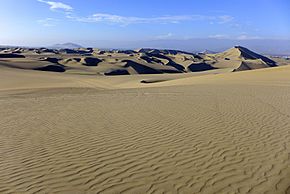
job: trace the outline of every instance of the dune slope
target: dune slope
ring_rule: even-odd
[[[273,60],[241,46],[237,46],[224,52],[213,54],[200,53],[196,54],[175,50],[141,49],[135,51],[131,50],[102,50],[91,48],[59,49],[35,48],[2,48],[5,50],[0,50],[0,66],[23,69],[56,72],[67,74],[82,75],[110,76],[123,75],[165,74],[188,73],[207,72],[211,70],[217,69],[221,72],[253,70],[263,68],[274,67],[281,64],[289,64],[289,61],[280,57]]]
[[[131,89],[121,89],[121,82],[130,77],[116,78],[120,88],[103,89],[103,83],[111,83],[97,78],[82,79],[75,76],[67,76],[61,79],[57,73],[39,72],[44,76],[37,77],[38,81],[35,86],[35,75],[25,73],[26,86],[32,85],[31,89],[23,87],[17,88],[19,84],[12,79],[21,79],[21,70],[12,70],[0,71],[0,75],[9,74],[4,78],[10,81],[8,85],[2,83],[0,93],[0,193],[267,193],[290,193],[290,169],[289,165],[290,141],[290,79],[289,75],[290,67],[275,68],[255,71],[184,78],[152,84],[133,84]],[[149,88],[140,88],[144,85]]]

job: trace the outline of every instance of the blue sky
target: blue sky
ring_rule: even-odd
[[[94,43],[98,41],[107,41],[118,47],[118,42],[131,41],[170,40],[184,40],[196,38],[232,39],[237,40],[266,39],[290,39],[290,0],[177,0],[139,0],[66,0],[0,0],[0,23],[1,27],[0,40],[0,44],[36,46],[41,46],[50,45],[55,43],[74,42],[88,46],[95,46]]]

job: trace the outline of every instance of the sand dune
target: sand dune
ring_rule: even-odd
[[[113,77],[80,75],[61,73],[33,71],[1,66],[0,76],[4,81],[0,82],[0,175],[0,193],[256,193],[290,193],[290,169],[289,165],[290,141],[289,131],[290,127],[290,66],[279,67],[232,73],[213,73],[221,69],[208,71],[212,74],[206,76],[204,72],[183,74],[139,75],[119,76]],[[141,84],[142,80],[153,81]]]
[[[189,70],[189,71],[194,72],[205,71],[215,69],[215,68],[208,64],[204,63],[194,63],[192,64],[187,67]]]
[[[230,49],[222,53],[214,54],[210,55],[215,62],[214,63],[214,67],[217,68],[223,68],[227,67],[229,68],[233,68],[233,71],[240,71],[257,69],[277,66],[276,62],[266,57],[253,52],[243,47],[237,46],[235,47]]]
[[[25,58],[25,56],[17,54],[11,53],[7,54],[0,54],[0,58]]]
[[[67,74],[90,75],[102,76],[146,74],[158,74],[181,73],[186,73],[206,71],[215,69],[219,69],[221,73],[232,71],[241,71],[258,69],[263,68],[274,67],[280,64],[290,64],[286,59],[273,60],[242,47],[237,46],[224,52],[213,54],[201,53],[197,54],[174,50],[142,49],[134,50],[118,50],[104,51],[97,49],[89,48],[67,49],[52,49],[42,48],[38,49],[28,48],[8,48],[0,51],[0,65],[8,66],[16,68],[46,71],[61,72]]]

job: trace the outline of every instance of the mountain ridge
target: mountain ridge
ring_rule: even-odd
[[[56,49],[73,49],[84,48],[84,47],[78,44],[69,42],[67,43],[61,43],[55,44],[51,46],[47,47],[49,48]]]

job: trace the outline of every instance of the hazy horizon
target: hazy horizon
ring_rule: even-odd
[[[246,40],[220,39],[212,39],[214,38],[203,39],[199,39],[177,40],[159,40],[137,41],[122,41],[116,42],[107,40],[101,41],[97,41],[83,42],[79,41],[75,42],[71,41],[65,42],[55,42],[50,44],[40,45],[1,44],[0,47],[10,46],[13,47],[46,47],[50,48],[57,44],[63,44],[70,43],[79,45],[83,47],[89,48],[110,49],[116,49],[131,50],[141,48],[167,49],[176,50],[180,50],[190,52],[200,52],[206,50],[216,52],[220,52],[228,49],[237,45],[243,46],[248,48],[254,51],[262,54],[273,55],[290,55],[290,40],[268,40],[264,39]],[[279,45],[279,47],[276,46]]]
[[[82,2],[74,0],[28,0],[24,1],[8,0],[1,0],[0,15],[1,28],[0,45],[40,47],[50,46],[54,44],[70,42],[79,44],[85,47],[112,48],[132,49],[142,47],[146,47],[178,49],[188,51],[198,51],[206,49],[216,51],[220,51],[238,44],[266,54],[273,54],[290,55],[290,16],[289,12],[290,4],[287,0],[262,0],[252,1],[248,0],[231,2],[217,1],[213,2],[208,0],[193,2],[189,0],[175,1],[169,1],[165,4],[161,1],[148,0],[143,2],[137,2],[130,0],[119,2],[115,0]]]

